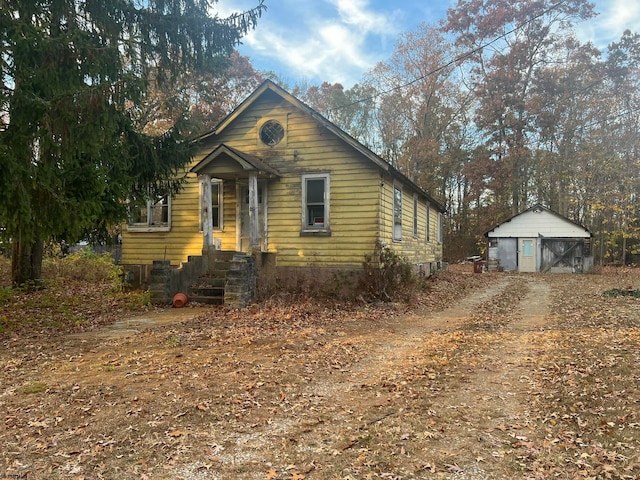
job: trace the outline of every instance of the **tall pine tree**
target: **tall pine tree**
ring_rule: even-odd
[[[152,195],[162,190],[177,188],[176,174],[189,160],[192,153],[190,144],[180,134],[179,123],[160,137],[146,136],[133,120],[135,109],[155,82],[167,85],[184,72],[214,71],[220,60],[229,56],[244,34],[254,28],[265,7],[262,0],[253,9],[222,19],[213,13],[213,0],[1,0],[0,16],[0,228],[13,244],[12,277],[14,285],[40,279],[43,243],[54,236],[75,240],[97,225],[122,220],[126,214],[126,198]]]

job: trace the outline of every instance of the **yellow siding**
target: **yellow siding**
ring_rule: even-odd
[[[199,230],[200,225],[199,188],[197,177],[193,174],[188,174],[188,180],[180,193],[171,199],[171,230],[167,232],[128,232],[127,225],[123,226],[123,240],[122,263],[126,265],[131,264],[150,264],[155,260],[170,260],[172,265],[177,265],[186,260],[189,255],[200,255],[202,251],[202,234]]]
[[[418,264],[442,261],[442,246],[437,240],[437,224],[438,210],[429,204],[430,212],[430,237],[428,243],[426,235],[426,210],[428,202],[422,197],[418,196],[418,228],[417,235],[413,236],[413,225],[414,191],[396,181],[395,185],[402,185],[402,230],[401,241],[393,240],[393,201],[394,181],[391,177],[387,176],[383,178],[381,218],[380,239],[394,251],[412,263]]]
[[[221,143],[258,157],[279,172],[282,177],[267,180],[267,251],[277,253],[277,265],[282,267],[323,266],[361,266],[365,255],[371,253],[378,238],[415,263],[440,260],[441,247],[436,244],[437,211],[432,209],[431,221],[432,243],[426,244],[426,202],[420,197],[419,210],[419,233],[415,239],[412,235],[413,192],[406,187],[403,191],[403,237],[401,242],[392,242],[393,179],[382,176],[379,168],[304,112],[268,90],[236,118],[218,135],[203,141],[201,152],[194,158],[191,166],[196,164]],[[200,228],[200,188],[196,176],[191,174],[182,192],[172,199],[171,231],[151,233],[128,232],[123,228],[123,264],[151,264],[153,260],[169,259],[174,266],[186,261],[188,256],[201,254],[203,238]],[[302,175],[313,173],[330,174],[330,236],[302,236]],[[224,181],[223,216],[223,230],[213,232],[214,239],[221,241],[222,250],[236,250],[238,213],[235,181]],[[259,139],[259,127],[268,119],[279,120],[285,128],[285,137],[276,147],[266,147]]]
[[[277,253],[277,266],[360,266],[364,259],[364,254],[372,252],[377,235],[378,188],[379,176],[377,168],[332,134],[320,128],[316,121],[275,95],[265,95],[256,102],[215,140],[259,157],[281,173],[282,177],[268,183],[268,251]],[[331,236],[301,236],[302,222],[302,175],[310,173],[328,173],[330,177],[330,214]],[[282,122],[287,133],[285,139],[275,147],[266,147],[258,140],[259,119],[274,118]]]

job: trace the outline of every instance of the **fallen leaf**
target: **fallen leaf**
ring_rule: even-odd
[[[265,479],[268,480],[275,480],[277,477],[277,472],[276,470],[272,468],[267,473]]]

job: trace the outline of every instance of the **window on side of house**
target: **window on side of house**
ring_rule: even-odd
[[[426,243],[428,243],[431,241],[430,228],[430,203],[426,201]]]
[[[281,123],[275,120],[269,120],[264,123],[260,129],[259,134],[261,140],[265,145],[273,147],[282,141],[285,136],[285,132],[284,128]]]
[[[442,226],[443,220],[442,215],[443,214],[439,213],[437,219],[437,239],[438,243],[443,243],[443,231],[442,233],[443,224]]]
[[[394,185],[393,210],[393,241],[402,241],[402,187]]]
[[[131,211],[128,229],[130,231],[166,231],[170,230],[171,209],[171,198],[170,194],[166,194],[159,197],[154,201],[152,200],[147,201],[146,205],[140,208],[136,208]]]
[[[418,207],[419,205],[418,198],[415,194],[413,197],[413,237],[417,238],[418,236]]]
[[[222,180],[218,179],[211,179],[211,199],[212,221],[212,228],[216,230],[222,230],[223,226],[223,184]]]
[[[302,176],[303,224],[303,231],[329,231],[330,181],[329,174],[311,174]]]

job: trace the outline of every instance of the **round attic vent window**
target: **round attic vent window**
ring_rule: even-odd
[[[273,146],[279,143],[284,137],[284,129],[280,123],[274,120],[268,120],[262,127],[260,131],[260,139],[264,144],[269,146]]]

